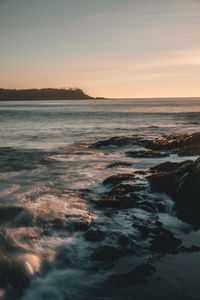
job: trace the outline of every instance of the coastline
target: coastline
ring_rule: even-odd
[[[110,174],[101,184],[104,188],[104,192],[97,193],[94,197],[94,191],[87,189],[54,191],[56,198],[65,197],[71,193],[76,194],[84,200],[88,208],[81,218],[77,215],[70,216],[71,207],[67,215],[65,210],[65,217],[61,215],[50,219],[45,217],[46,212],[41,208],[43,215],[44,235],[53,230],[57,232],[70,230],[71,234],[77,233],[77,244],[82,235],[83,240],[81,244],[88,253],[84,260],[89,259],[91,266],[102,271],[104,280],[99,283],[107,287],[107,298],[110,294],[120,300],[116,293],[123,291],[123,299],[130,299],[125,295],[133,292],[139,295],[142,291],[141,285],[146,287],[147,283],[150,288],[158,271],[156,266],[166,259],[175,262],[176,257],[184,257],[186,252],[188,257],[200,252],[200,246],[198,242],[190,241],[185,243],[184,236],[180,229],[168,226],[164,219],[157,217],[159,211],[163,217],[167,214],[176,222],[175,209],[180,219],[179,224],[191,232],[200,228],[200,210],[198,198],[200,183],[195,182],[200,179],[200,160],[196,158],[200,153],[200,133],[164,136],[163,138],[146,140],[137,137],[125,136],[114,137],[88,144],[84,151],[94,151],[94,155],[100,151],[107,151],[113,147],[121,149],[137,145],[142,146],[143,150],[125,152],[126,157],[130,157],[129,162],[121,161],[106,165],[105,169],[109,170]],[[20,150],[9,148],[1,148],[1,158],[8,157],[8,172],[28,170],[34,170],[43,165],[52,164],[51,157],[60,154],[55,152],[26,151],[19,156]],[[12,214],[12,224],[19,222],[28,226],[39,226],[32,218],[24,220],[24,214],[28,214],[27,208],[13,205],[1,205],[0,210],[1,220],[8,222]],[[8,275],[7,282],[17,288],[21,294],[23,289],[32,278],[28,271],[22,268],[22,273],[13,274],[11,267],[12,276]],[[127,172],[127,168],[131,167],[135,158],[146,159],[163,158],[162,163],[149,169],[139,169],[132,172]],[[112,225],[116,217],[125,214],[128,222],[126,226],[131,222],[124,232],[113,230]],[[183,158],[182,162],[170,162],[170,153],[176,154]],[[110,220],[106,231],[101,223],[101,218],[104,218],[104,222]],[[172,195],[172,200],[160,196],[157,192]],[[16,276],[22,279],[21,285],[15,286]],[[174,184],[178,194],[174,196],[170,184]],[[156,291],[151,290],[151,295],[158,299]],[[104,299],[105,293],[98,289],[99,295]],[[113,171],[119,168],[126,171],[119,173]],[[194,160],[184,160],[184,157],[191,157],[194,156]],[[136,212],[141,210],[145,212],[144,217]],[[35,293],[40,292],[40,287],[36,287]],[[177,191],[179,184],[181,200]],[[20,162],[20,159],[25,159],[26,164]],[[11,249],[16,246],[12,240]],[[64,149],[60,149],[60,153],[66,153]],[[25,300],[29,290],[27,289],[25,295]],[[88,276],[95,275],[90,271]],[[180,185],[180,177],[184,178]],[[190,211],[194,204],[194,212]],[[109,272],[114,264],[113,272]],[[191,181],[188,176],[196,179]],[[149,190],[147,181],[151,184]],[[98,219],[93,218],[98,213]],[[164,297],[162,293],[162,299],[170,299]],[[186,214],[189,208],[190,215]],[[120,271],[114,271],[120,267]]]

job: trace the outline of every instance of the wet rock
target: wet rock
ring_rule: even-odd
[[[120,161],[122,162],[118,161],[120,162],[115,162],[111,164],[109,164],[106,168],[122,167],[126,167],[124,168],[128,167],[131,167],[132,165],[132,163],[126,162]]]
[[[117,192],[119,188],[120,189],[122,188],[126,190],[126,192],[136,192],[143,191],[147,188],[146,187],[143,183],[136,183],[132,184],[121,184],[117,186],[117,187],[112,190],[115,190],[116,188]]]
[[[99,242],[103,240],[104,240],[105,236],[105,232],[104,234],[101,230],[97,229],[90,229],[86,232],[85,237],[85,238],[87,241],[94,242]]]
[[[122,147],[130,145],[137,145],[141,144],[141,141],[136,137],[135,137],[117,136],[116,137],[112,137],[108,139],[100,141],[97,142],[91,145],[90,148],[103,148],[111,146],[120,147]]]
[[[195,133],[184,139],[178,152],[178,155],[181,156],[196,156],[200,155],[200,133]]]
[[[156,203],[156,204],[151,201],[150,202],[148,198],[147,197],[144,201],[143,199],[138,203],[137,207],[147,212],[152,213],[157,213],[159,209],[159,212],[164,212],[164,208],[159,204],[161,203]]]
[[[119,209],[133,208],[136,207],[137,202],[141,199],[136,195],[132,196],[132,197],[124,195],[125,196],[117,196],[105,197],[101,200],[97,201],[97,205],[101,208],[109,207]]]
[[[180,134],[176,135],[173,135],[165,136],[161,138],[153,140],[146,141],[146,145],[145,143],[146,148],[147,148],[158,151],[169,151],[179,149],[181,145],[185,138],[186,138],[190,135],[186,134]]]
[[[151,235],[153,231],[152,228],[150,228],[147,226],[141,224],[133,223],[132,226],[137,229],[140,233],[142,237],[142,239],[145,239]]]
[[[169,230],[162,228],[161,228],[152,240],[151,242],[150,249],[151,250],[156,252],[167,253],[175,251],[177,248],[181,243],[182,242],[181,239],[175,237]]]
[[[130,235],[126,235],[121,233],[117,238],[116,242],[118,243],[123,250],[127,251],[127,255],[130,250],[131,255],[132,254],[136,252],[136,246],[135,242]]]
[[[109,276],[107,280],[107,283],[113,287],[120,289],[127,288],[136,285],[144,285],[147,281],[147,277],[150,277],[156,270],[151,264],[147,263],[144,263],[137,266],[131,271],[126,273],[122,273],[114,275]]]
[[[133,193],[144,190],[145,188],[143,184],[121,184],[113,187],[112,188],[109,192],[105,193],[105,195],[110,196],[117,195],[115,196],[120,195],[125,195],[125,194],[127,195],[131,193]]]
[[[184,203],[182,207],[181,204],[178,200],[177,203],[175,207],[177,208],[177,216],[184,221],[193,225],[200,227],[200,211],[199,207],[196,207],[200,204],[195,205],[191,204],[191,208],[189,208],[187,204],[186,208]]]
[[[102,208],[105,207],[110,207],[114,208],[119,209],[131,208],[136,207],[137,202],[141,200],[139,195],[136,193],[139,191],[145,188],[138,185],[122,184],[116,187],[115,187],[108,192],[103,194],[103,196],[101,200],[97,201],[96,202],[97,205]]]
[[[107,245],[105,245],[95,249],[91,256],[91,258],[92,260],[108,262],[112,262],[121,257],[125,254],[123,250],[122,249]]]
[[[128,173],[125,173],[121,174],[113,175],[109,177],[103,181],[103,185],[116,185],[122,183],[124,181],[132,181],[136,179],[136,176],[134,174]]]
[[[176,153],[180,156],[196,156],[200,155],[200,134],[198,131],[197,133],[191,134],[183,134],[166,136],[158,139],[146,141],[145,143],[145,147],[152,150],[157,151],[168,151],[168,153]]]
[[[135,218],[134,223],[133,221],[132,227],[137,229],[140,232],[141,236],[142,239],[151,238],[149,237],[153,238],[156,234],[157,235],[160,230],[162,230],[162,223],[158,221],[153,219],[154,218],[148,219],[146,221]]]
[[[185,252],[189,253],[198,252],[200,251],[200,247],[192,245],[193,246],[189,247],[182,246],[178,249],[180,253],[181,252]]]
[[[186,165],[192,162],[192,160],[186,160],[188,161],[178,162],[170,162],[170,161],[162,163],[153,167],[150,169],[151,171],[162,172],[168,173],[169,172],[174,171],[180,168],[181,167]]]
[[[142,222],[140,219],[135,219],[134,223],[131,225],[135,228],[140,232],[142,240],[143,239],[151,240],[150,241],[150,245],[149,249],[154,252],[163,253],[161,254],[171,253],[177,250],[177,249],[181,244],[182,243],[181,239],[175,237],[173,233],[167,229],[164,228],[162,223],[156,220],[152,219],[146,219],[148,220]]]
[[[194,225],[200,226],[200,203],[199,199],[200,191],[200,158],[195,161],[181,166],[172,171],[165,173],[160,173],[149,176],[148,179],[150,183],[152,191],[157,192],[162,192],[167,194],[172,197],[175,202],[175,208],[177,212],[177,216],[183,220]]]
[[[146,170],[138,170],[133,172],[135,173],[133,174],[143,175],[147,175],[148,173],[148,171]]]
[[[140,150],[138,151],[130,151],[126,152],[126,154],[128,157],[139,158],[160,158],[170,156],[166,153],[156,152],[149,150]]]

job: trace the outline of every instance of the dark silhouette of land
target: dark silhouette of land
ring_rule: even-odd
[[[73,88],[66,89],[62,88],[62,89],[47,88],[39,89],[5,89],[1,88],[0,91],[0,101],[10,101],[31,100],[77,100],[92,99],[96,99],[86,94],[82,90],[78,88],[72,89]]]

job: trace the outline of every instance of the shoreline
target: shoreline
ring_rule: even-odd
[[[155,100],[174,100],[182,99],[184,100],[188,99],[195,100],[200,100],[200,96],[198,97],[145,97],[141,97],[123,98],[115,98],[97,97],[93,97],[82,99],[72,99],[74,98],[68,99],[31,99],[13,100],[0,100],[0,102],[14,102],[39,101],[78,101],[97,100],[105,100],[110,101],[117,100],[115,101],[128,100],[150,100],[148,101]]]

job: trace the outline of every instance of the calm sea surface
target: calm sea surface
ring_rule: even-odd
[[[71,144],[78,141],[86,141],[114,135],[133,134],[154,135],[175,132],[191,132],[199,129],[200,121],[200,98],[196,99],[135,99],[103,100],[65,101],[54,101],[0,102],[0,132],[1,146],[9,146],[31,148],[45,148],[56,147],[62,145]]]
[[[166,158],[147,159],[149,158],[134,159],[126,156],[125,151],[140,149],[139,145],[111,146],[100,149],[93,149],[90,145],[94,142],[117,136],[133,137],[149,139],[171,134],[200,132],[200,98],[187,98],[183,99],[129,99],[107,100],[0,102],[0,299],[46,300],[88,299],[159,300],[183,300],[200,299],[199,279],[200,275],[200,252],[171,254],[160,257],[148,251],[148,238],[144,240],[132,224],[136,221],[144,225],[154,220],[159,220],[164,226],[182,239],[186,245],[200,246],[200,231],[194,230],[188,225],[177,219],[172,200],[165,195],[150,194],[148,183],[141,174],[138,178],[139,184],[145,184],[145,191],[141,196],[149,199],[151,209],[146,210],[145,201],[141,200],[141,209],[132,208],[113,212],[108,209],[103,210],[96,207],[93,201],[98,201],[108,188],[101,184],[104,179],[114,174],[129,173],[139,170],[144,170],[166,160],[177,161],[188,159],[188,157],[181,158],[173,154]],[[140,264],[151,262],[156,271],[144,286],[132,286],[122,289],[114,288],[107,283],[113,274],[125,273]],[[91,254],[104,245],[116,247],[131,247],[136,250],[114,262],[105,264],[94,261]],[[103,235],[103,239],[97,237],[93,243],[84,237],[89,226],[94,230]],[[106,167],[111,163],[121,161],[131,164],[126,166]]]

